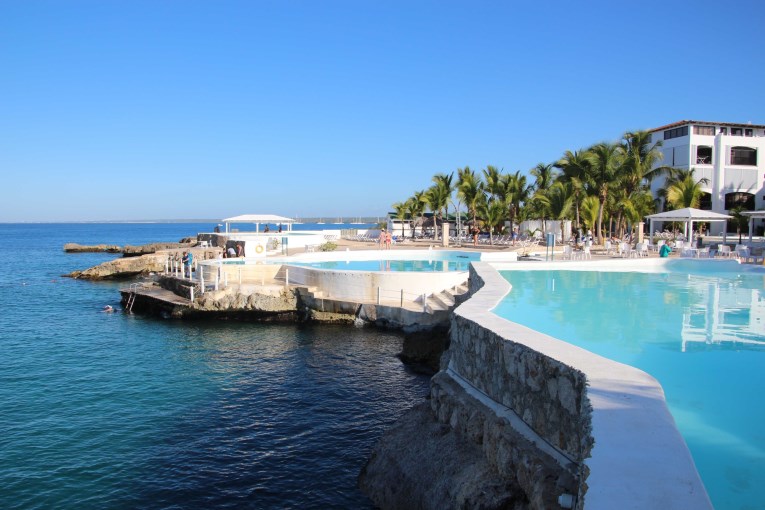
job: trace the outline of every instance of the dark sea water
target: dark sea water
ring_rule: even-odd
[[[392,332],[341,326],[268,325],[231,322],[182,322],[100,311],[106,303],[119,307],[119,283],[75,281],[59,275],[116,257],[108,254],[63,254],[65,242],[131,244],[175,240],[213,229],[210,224],[0,224],[0,483],[0,508],[102,509],[115,508],[371,508],[371,504],[357,489],[356,478],[375,442],[402,412],[425,397],[429,378],[411,373],[394,355],[401,350],[402,337]]]

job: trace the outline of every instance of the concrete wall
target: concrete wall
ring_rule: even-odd
[[[300,266],[284,266],[289,272],[289,284],[299,284],[319,288],[325,297],[339,298],[362,302],[376,302],[379,290],[383,299],[395,299],[403,289],[405,301],[415,301],[423,294],[429,295],[464,283],[467,278],[466,273],[454,271],[446,272],[379,272],[323,270]]]
[[[639,370],[620,364],[496,316],[491,311],[510,289],[509,283],[487,263],[473,263],[471,270],[471,298],[455,310],[453,318],[450,347],[443,360],[442,369],[434,380],[431,402],[434,411],[441,421],[465,433],[468,438],[483,442],[500,436],[485,453],[499,469],[514,470],[529,499],[541,507],[550,507],[549,494],[574,494],[577,508],[597,509],[628,508],[700,509],[712,507],[687,448],[666,406],[662,389],[655,379]],[[460,392],[471,394],[482,403],[481,411],[462,412],[452,402],[458,401]],[[477,428],[470,423],[478,421],[491,424],[490,416],[501,419],[493,425]]]

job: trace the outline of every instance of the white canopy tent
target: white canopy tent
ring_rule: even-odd
[[[758,211],[745,211],[740,214],[744,215],[749,216],[749,242],[751,245],[753,241],[754,221],[756,219],[765,219],[765,210]]]
[[[713,222],[726,221],[733,216],[692,208],[683,208],[683,209],[668,211],[647,216],[650,222],[650,235],[653,239],[654,227],[654,221],[671,222],[685,222],[685,235],[686,239],[690,239],[689,234],[693,234],[693,222]],[[723,229],[723,242],[726,242],[726,233],[727,229]]]
[[[256,232],[259,232],[260,224],[287,224],[287,231],[291,231],[291,225],[297,221],[290,218],[268,214],[247,214],[220,220],[225,223],[225,232],[229,233],[231,223],[256,223]]]

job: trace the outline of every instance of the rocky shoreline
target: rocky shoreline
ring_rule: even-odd
[[[77,243],[66,243],[63,248],[64,252],[69,253],[121,253],[125,257],[132,257],[155,253],[164,250],[191,248],[198,245],[196,238],[185,238],[178,242],[167,242],[151,243],[137,246],[129,245],[122,246],[105,244],[89,245],[81,245]]]
[[[194,238],[186,238],[178,242],[171,242],[153,243],[137,246],[127,245],[123,247],[103,244],[86,246],[73,243],[64,244],[64,251],[68,253],[92,253],[96,252],[111,253],[122,253],[122,257],[108,261],[84,270],[78,270],[61,276],[78,279],[97,280],[112,280],[127,279],[159,273],[165,271],[168,260],[172,259],[180,261],[184,251],[191,252],[196,260],[204,260],[218,258],[222,253],[222,249],[213,247],[202,247]]]

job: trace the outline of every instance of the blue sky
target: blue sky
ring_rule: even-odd
[[[432,175],[467,166],[479,170],[490,164],[510,172],[557,160],[563,152],[618,138],[627,130],[651,128],[683,119],[765,123],[765,60],[760,33],[765,19],[765,2],[619,2],[279,1],[4,1],[0,2],[0,212],[1,222],[216,218],[248,213],[271,213],[289,216],[380,216],[416,191],[429,187]]]

